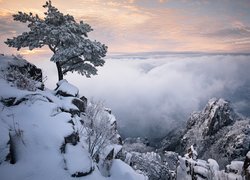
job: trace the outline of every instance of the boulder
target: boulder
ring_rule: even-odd
[[[61,152],[61,153],[65,153],[65,149],[67,144],[73,144],[71,145],[76,146],[80,140],[79,134],[77,132],[73,132],[73,133],[66,137],[64,137],[64,142],[60,148]]]
[[[87,105],[88,99],[84,96],[80,97],[80,98],[85,104],[86,107]]]
[[[86,105],[86,101],[80,100],[82,99],[75,98],[72,100],[72,104],[73,104],[78,108],[80,112],[85,112],[87,104]]]
[[[75,145],[77,146],[70,145],[72,144],[67,144],[66,147],[66,153],[64,154],[65,162],[66,167],[72,177],[79,177],[86,176],[92,173],[94,169],[92,160],[89,156],[87,151],[79,144]]]
[[[71,84],[66,81],[68,80],[62,80],[57,83],[57,88],[55,89],[56,95],[58,95],[66,97],[70,96],[73,97],[78,97],[79,92],[78,88]]]
[[[0,101],[1,102],[6,106],[9,107],[9,106],[13,106],[16,100],[16,98],[14,97],[8,97],[10,98],[5,98],[4,100],[3,97]]]

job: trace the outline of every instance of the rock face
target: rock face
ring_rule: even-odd
[[[23,89],[31,91],[35,91],[37,88],[43,90],[44,86],[42,82],[43,79],[42,70],[38,68],[21,57],[15,56],[8,56],[0,55],[1,61],[0,74],[1,72],[2,77],[14,86],[20,89]]]
[[[249,119],[241,117],[235,113],[231,106],[229,102],[222,99],[211,99],[205,107],[201,112],[195,112],[191,115],[189,119],[185,130],[179,130],[178,132],[174,132],[169,140],[164,140],[163,145],[163,149],[168,150],[170,149],[178,152],[183,155],[191,145],[196,146],[197,151],[199,155],[198,158],[203,159],[210,159],[208,158],[216,159],[219,164],[223,168],[233,160],[243,160],[246,154],[250,148],[250,123]],[[177,146],[174,146],[177,140],[179,142]],[[172,138],[176,136],[179,139]]]
[[[32,79],[36,81],[42,82],[43,77],[42,74],[42,70],[24,59],[22,57],[12,56],[12,59],[9,61],[7,63],[9,67],[7,67],[13,71],[18,71],[22,74],[27,76]]]
[[[78,108],[80,112],[85,112],[87,105],[88,104],[84,102],[87,102],[80,99],[76,98],[75,97],[72,101],[72,105],[73,104]]]
[[[222,128],[226,126],[230,125],[236,121],[237,117],[233,110],[230,106],[229,102],[226,101],[222,99],[211,99],[206,106],[202,112],[192,114],[187,123],[187,130],[191,129],[195,126],[200,126],[203,128],[202,131],[202,136],[211,136],[215,134]]]

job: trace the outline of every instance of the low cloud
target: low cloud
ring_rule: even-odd
[[[89,79],[75,74],[69,74],[66,78],[72,83],[78,86],[82,95],[98,100],[100,99],[105,101],[106,105],[112,109],[117,118],[120,131],[123,136],[146,136],[152,138],[162,137],[168,132],[177,127],[183,127],[191,113],[202,109],[210,98],[217,97],[222,97],[228,100],[232,101],[238,112],[248,116],[250,115],[249,107],[250,103],[249,93],[250,85],[250,78],[249,74],[250,64],[250,55],[217,55],[195,54],[171,54],[167,55],[163,54],[141,54],[130,56],[115,56],[107,58],[106,63],[103,67],[99,69],[99,75]],[[49,86],[54,87],[54,83],[50,79],[46,82]],[[54,72],[53,76],[57,77]],[[48,73],[51,73],[52,68]]]

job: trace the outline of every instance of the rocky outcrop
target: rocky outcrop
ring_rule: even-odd
[[[75,98],[72,100],[72,104],[73,104],[78,108],[80,112],[85,112],[87,105],[87,100],[84,100],[84,101],[80,98],[81,99]]]
[[[229,102],[222,99],[212,99],[207,104],[203,111],[197,113],[193,113],[188,121],[187,126],[187,130],[185,134],[181,139],[181,143],[185,149],[192,145],[196,145],[198,153],[200,158],[205,159],[212,158],[217,160],[219,164],[223,167],[228,164],[233,160],[242,160],[250,147],[250,124],[249,120],[239,117],[233,110]]]
[[[229,125],[233,124],[236,120],[238,118],[236,114],[231,107],[229,102],[222,99],[211,99],[206,106],[202,112],[192,114],[187,123],[187,130],[191,129],[195,126],[200,126],[202,131],[202,136],[211,136],[215,134],[222,128]]]
[[[9,61],[8,63],[9,67],[8,68],[13,71],[18,71],[22,74],[27,76],[32,79],[36,81],[42,82],[43,79],[42,70],[24,59],[22,57],[14,56],[13,55],[13,60]],[[20,62],[17,62],[18,61]]]
[[[64,141],[61,146],[60,150],[64,158],[65,169],[68,170],[72,177],[81,177],[86,176],[91,174],[95,169],[93,165],[93,160],[88,156],[88,152],[82,146],[80,142],[79,128],[83,128],[83,122],[80,117],[81,113],[85,112],[87,105],[87,98],[83,99],[78,98],[79,94],[78,88],[64,80],[62,80],[57,83],[57,87],[55,90],[54,94],[61,99],[63,103],[60,106],[60,111],[72,114],[71,115],[71,120],[67,121],[72,125],[72,133],[64,137]],[[81,157],[76,157],[75,153],[76,154],[81,154]],[[80,164],[77,167],[76,164]]]
[[[56,95],[58,95],[66,97],[70,96],[74,97],[78,97],[79,93],[79,92],[78,88],[71,84],[67,82],[68,81],[64,79],[64,80],[59,81],[57,84],[57,88],[55,90]]]
[[[42,70],[38,68],[34,65],[27,61],[21,57],[15,56],[6,56],[2,55],[1,62],[0,72],[3,78],[13,85],[20,89],[23,89],[31,91],[36,91],[34,90],[39,89],[43,90],[44,88]]]
[[[243,160],[246,154],[250,148],[250,123],[249,119],[240,116],[235,113],[229,102],[225,100],[221,99],[214,99],[216,98],[210,100],[203,110],[200,112],[196,112],[192,113],[187,123],[186,129],[182,130],[175,131],[168,137],[162,141],[162,149],[175,151],[183,155],[191,145],[196,146],[197,151],[199,155],[198,158],[203,159],[210,159],[208,158],[216,159],[219,164],[223,168],[233,160]]]
[[[241,161],[233,161],[229,163],[231,164],[226,165],[225,169],[221,170],[220,169],[219,164],[213,159],[208,159],[207,161],[190,157],[189,157],[187,153],[184,157],[179,157],[179,161],[176,175],[177,175],[176,179],[179,180],[187,179],[212,180],[249,180],[249,176],[245,170],[245,162]],[[248,155],[246,155],[246,159],[248,159]]]
[[[61,111],[65,112],[69,112],[72,116],[72,117],[76,115],[80,116],[80,114],[85,112],[86,111],[87,103],[87,98],[83,96],[80,99],[79,96],[79,89],[73,85],[67,82],[67,80],[62,80],[57,83],[57,87],[54,91],[55,95],[58,96],[65,101],[65,103],[61,105]]]

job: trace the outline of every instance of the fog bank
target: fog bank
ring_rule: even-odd
[[[249,107],[250,103],[250,78],[249,74],[250,66],[250,55],[214,54],[181,54],[147,53],[145,54],[121,55],[115,55],[107,57],[105,65],[97,71],[100,74],[89,79],[75,74],[70,74],[66,76],[67,80],[79,87],[81,94],[89,98],[93,97],[97,100],[104,100],[107,106],[110,107],[117,118],[119,128],[123,136],[145,136],[153,138],[161,137],[174,128],[184,126],[191,112],[201,110],[209,99],[213,97],[222,97],[228,100],[232,101],[238,112],[247,116],[250,115]],[[48,86],[54,86],[54,81],[50,79],[46,82]],[[56,77],[56,72],[50,75],[51,71],[47,71],[48,76]]]

